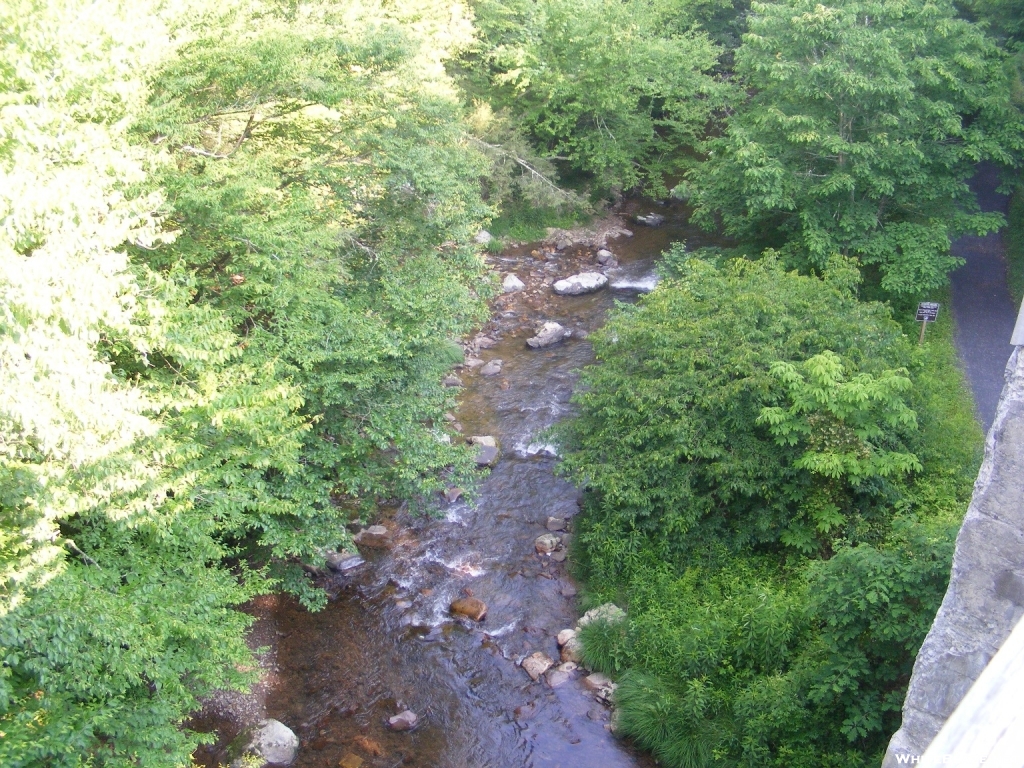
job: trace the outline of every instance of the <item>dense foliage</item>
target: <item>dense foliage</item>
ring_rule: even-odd
[[[979,213],[966,183],[976,162],[986,159],[1012,165],[1024,144],[1021,119],[1012,102],[1004,55],[979,27],[959,18],[951,2],[838,2],[823,6],[807,0],[753,4],[742,46],[737,50],[735,69],[752,96],[726,121],[725,135],[708,142],[709,161],[694,168],[688,180],[700,219],[713,226],[719,214],[726,230],[742,237],[765,237],[786,248],[795,262],[822,267],[833,253],[859,257],[863,263],[878,265],[884,287],[893,294],[940,288],[958,261],[949,254],[949,240],[961,234],[996,229],[1002,222],[998,215]]]
[[[835,259],[822,279],[784,272],[775,255],[713,263],[677,250],[666,259],[674,274],[637,305],[621,308],[594,341],[599,364],[585,370],[576,399],[580,414],[562,428],[566,471],[587,488],[586,510],[578,525],[577,564],[596,597],[626,600],[630,619],[620,626],[595,625],[584,634],[585,656],[597,667],[620,675],[621,729],[673,766],[738,765],[814,766],[873,763],[896,726],[913,659],[945,590],[956,525],[969,493],[976,461],[977,427],[970,424],[969,402],[956,414],[956,400],[934,377],[935,359],[912,348],[885,306],[855,298],[856,270]],[[928,440],[938,430],[963,436],[956,454],[936,452]]]
[[[697,144],[714,109],[722,103],[722,87],[710,75],[720,52],[706,33],[694,24],[694,15],[707,7],[690,8],[686,3],[607,0],[481,0],[475,4],[481,41],[466,59],[477,88],[499,107],[509,111],[544,153],[566,163],[572,169],[589,172],[602,187],[631,188],[644,181],[656,190],[664,189],[663,174],[677,167],[679,148]]]
[[[0,763],[7,765],[186,765],[199,737],[180,726],[204,694],[245,682],[252,662],[242,637],[248,618],[233,608],[257,592],[283,586],[316,604],[300,566],[349,541],[345,524],[381,499],[427,499],[449,473],[466,471],[468,456],[432,427],[451,402],[439,380],[461,351],[451,342],[481,318],[486,275],[470,240],[488,214],[478,183],[489,162],[470,144],[461,108],[440,61],[468,39],[469,23],[442,3],[205,6],[196,4],[38,3],[5,3],[0,209],[3,306],[0,468],[4,590],[0,610]]]

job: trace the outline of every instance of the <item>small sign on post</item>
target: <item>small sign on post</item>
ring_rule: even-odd
[[[926,326],[928,322],[934,322],[937,318],[940,305],[935,302],[920,302],[917,311],[916,320],[921,323],[921,330],[919,340],[919,344],[923,343]]]

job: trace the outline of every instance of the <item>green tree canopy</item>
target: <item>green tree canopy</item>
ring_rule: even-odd
[[[436,427],[451,399],[439,382],[458,351],[451,341],[481,317],[488,281],[470,239],[491,212],[480,200],[480,177],[488,162],[471,144],[443,60],[469,39],[470,23],[444,3],[310,3],[302,5],[16,1],[0,8],[6,54],[0,68],[0,409],[0,762],[5,766],[181,766],[201,739],[182,724],[210,691],[245,684],[253,660],[243,640],[248,618],[235,607],[260,591],[287,588],[316,604],[300,566],[349,541],[345,524],[383,499],[424,499],[443,483],[442,473],[468,471],[469,456]]]
[[[952,2],[913,0],[819,4],[806,0],[752,4],[748,33],[736,55],[735,71],[752,95],[727,121],[724,135],[707,143],[709,160],[693,169],[689,178],[697,219],[713,227],[719,214],[728,233],[785,244],[792,257],[820,268],[834,252],[857,257],[881,271],[883,287],[896,294],[941,287],[957,260],[949,254],[950,239],[966,232],[989,232],[1003,222],[999,215],[979,213],[966,183],[976,163],[987,159],[1013,167],[1023,146],[1021,117],[1012,105],[1003,55],[981,28],[958,17]]]
[[[593,499],[581,541],[594,543],[588,565],[610,576],[638,549],[648,549],[667,562],[683,562],[695,552],[716,542],[734,549],[752,545],[771,545],[796,537],[795,526],[804,531],[802,505],[814,503],[816,466],[806,459],[829,455],[812,447],[828,445],[840,431],[864,449],[859,430],[883,446],[882,456],[901,456],[900,431],[909,424],[898,374],[889,370],[907,365],[910,348],[884,305],[861,302],[834,282],[785,272],[773,256],[760,261],[734,260],[719,267],[695,257],[681,261],[679,273],[633,307],[623,307],[594,340],[598,363],[584,372],[576,401],[581,411],[565,428],[565,471],[587,488]],[[849,383],[830,382],[838,388],[810,419],[784,409],[791,396],[779,382],[780,374],[809,359],[824,360],[856,373]],[[843,482],[843,492],[828,503],[843,522],[828,538],[851,535],[871,506],[866,500],[887,490],[877,467],[872,482]],[[867,387],[897,413],[896,423],[838,405],[849,398],[858,399]],[[799,440],[774,439],[788,425],[804,433]],[[836,280],[841,284],[846,266],[836,263]],[[798,394],[794,407],[798,413],[804,400]]]
[[[684,6],[613,0],[485,0],[475,4],[481,37],[470,66],[485,82],[479,86],[496,105],[507,109],[543,152],[595,176],[599,184],[631,189],[642,181],[662,190],[664,173],[674,169],[680,147],[697,143],[713,110],[721,101],[721,88],[710,75],[720,52],[705,33],[688,26]]]

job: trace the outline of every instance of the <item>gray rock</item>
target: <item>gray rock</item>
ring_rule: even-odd
[[[492,348],[497,345],[497,341],[490,337],[486,336],[477,336],[474,341],[477,348],[482,350]]]
[[[564,531],[566,527],[566,522],[565,518],[557,517],[552,517],[548,516],[546,523],[546,527],[548,531],[556,532],[559,531]]]
[[[617,623],[626,619],[626,613],[620,608],[612,603],[606,603],[586,612],[583,617],[579,620],[579,626],[584,627],[595,621],[605,621],[611,624]]]
[[[528,346],[535,349],[548,347],[570,337],[572,332],[555,322],[548,322],[543,324],[535,336],[526,341]]]
[[[567,663],[573,663],[577,664],[582,663],[582,643],[574,632],[573,636],[566,641],[562,646],[560,654],[561,661]]]
[[[585,688],[593,692],[597,692],[603,689],[611,689],[615,684],[607,676],[601,673],[593,673],[582,679],[582,683]]]
[[[232,768],[240,768],[255,756],[258,766],[290,766],[297,757],[300,744],[298,737],[285,724],[273,719],[265,719],[242,732],[232,743],[228,750]]]
[[[444,492],[444,498],[449,503],[453,503],[459,499],[465,492],[461,487],[454,486],[447,488]]]
[[[360,531],[353,539],[355,543],[361,546],[372,548],[387,548],[390,544],[390,533],[386,527],[379,525],[373,525]]]
[[[493,446],[479,445],[475,459],[477,467],[493,467],[498,461],[500,457],[500,453],[498,448]]]
[[[596,258],[599,264],[609,267],[617,266],[617,261],[612,252],[606,249],[601,249],[597,251]]]
[[[490,361],[483,366],[480,370],[480,374],[484,376],[493,376],[498,374],[501,372],[503,365],[503,361],[499,359]]]
[[[535,652],[521,661],[521,666],[535,682],[549,669],[554,665],[554,661],[542,652]]]
[[[325,557],[327,566],[332,570],[338,572],[345,572],[366,563],[364,559],[356,553],[344,552],[329,552]]]
[[[645,215],[637,215],[634,219],[636,223],[652,227],[657,227],[664,223],[665,217],[662,215],[655,213],[649,213]]]
[[[495,437],[491,436],[483,436],[477,435],[469,437],[469,444],[475,445],[493,447],[497,447],[497,441]]]
[[[486,230],[481,229],[474,237],[474,241],[476,244],[485,245],[489,244],[492,240],[493,236]]]
[[[572,584],[566,584],[561,588],[560,593],[563,597],[570,598],[575,597],[578,593],[577,588]]]
[[[562,251],[572,246],[572,240],[567,238],[561,238],[556,242],[555,247],[557,251]]]
[[[563,547],[551,553],[551,558],[556,562],[562,562],[566,560],[568,554],[565,548]]]
[[[502,285],[504,293],[510,293],[523,291],[526,287],[525,283],[514,274],[509,273],[504,279]]]
[[[932,626],[916,658],[904,706],[902,725],[890,742],[882,768],[894,768],[918,759],[1024,614],[1024,474],[1024,356],[1016,346],[1006,367],[1006,380],[986,442],[984,458],[974,488],[972,498],[957,539],[949,587]]]
[[[394,731],[408,731],[414,729],[418,723],[418,716],[410,710],[406,710],[388,719],[388,728]]]
[[[553,284],[553,290],[560,295],[581,295],[591,293],[601,289],[608,283],[608,277],[598,272],[583,272],[558,281]]]
[[[558,668],[547,671],[546,676],[546,683],[552,688],[556,688],[566,683],[571,679],[571,675],[567,672],[559,668]]]
[[[556,638],[559,647],[563,646],[576,636],[576,631],[572,629],[563,629],[558,634]]]
[[[618,686],[605,675],[598,673],[594,673],[582,679],[583,686],[588,690],[594,693],[597,699],[610,704],[614,693]]]
[[[481,621],[486,617],[487,611],[487,605],[481,600],[475,597],[469,596],[456,599],[450,604],[450,612],[455,615],[460,615],[469,618],[474,621]]]
[[[472,370],[485,365],[485,363],[481,358],[474,356],[467,356],[464,361],[463,365],[468,368]]]
[[[448,387],[463,387],[463,382],[457,375],[451,374],[447,376],[442,380],[443,386]]]
[[[543,554],[549,554],[557,549],[561,542],[561,538],[553,533],[545,533],[535,539],[535,548],[538,553]]]

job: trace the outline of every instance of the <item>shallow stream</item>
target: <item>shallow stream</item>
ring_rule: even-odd
[[[303,741],[296,768],[336,768],[361,757],[366,768],[404,765],[437,768],[530,767],[543,768],[645,766],[654,764],[609,733],[610,712],[580,685],[579,676],[556,689],[530,679],[517,662],[536,650],[558,659],[556,633],[577,623],[576,589],[565,564],[535,553],[534,544],[549,516],[571,518],[578,513],[578,490],[554,475],[556,459],[540,438],[545,429],[570,411],[570,398],[578,370],[592,360],[591,346],[581,336],[598,328],[616,299],[628,301],[653,285],[654,260],[673,240],[687,240],[692,248],[704,239],[688,227],[684,208],[646,205],[639,212],[656,211],[668,217],[661,228],[632,227],[636,236],[608,240],[621,265],[608,271],[611,287],[583,297],[556,297],[545,283],[584,269],[598,269],[592,250],[576,247],[548,255],[521,247],[493,259],[499,273],[515,272],[528,286],[524,295],[497,301],[493,323],[484,331],[499,342],[479,357],[505,361],[500,374],[488,377],[466,370],[459,372],[465,384],[457,417],[464,435],[493,435],[501,445],[501,460],[481,484],[475,503],[460,500],[445,507],[441,518],[417,518],[399,513],[389,525],[397,525],[392,549],[364,551],[367,563],[333,579],[333,598],[325,610],[314,615],[283,599],[274,612],[278,635],[276,669],[266,699],[267,714],[291,726]],[[532,327],[551,319],[573,330],[574,337],[547,349],[533,350],[524,345]],[[488,604],[487,618],[479,624],[449,615],[449,604],[467,590]],[[408,707],[420,716],[419,726],[409,733],[392,733],[385,728],[386,718]]]

